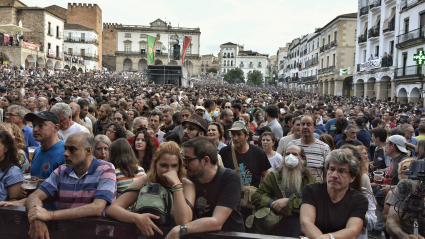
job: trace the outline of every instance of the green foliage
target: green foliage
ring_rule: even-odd
[[[217,69],[215,68],[209,68],[205,71],[208,73],[215,73],[216,74],[217,73]]]
[[[254,85],[259,86],[263,85],[263,76],[261,72],[257,70],[254,70],[252,73],[248,74],[247,86],[248,85]]]
[[[236,68],[231,70],[224,75],[224,81],[225,81],[230,84],[244,83],[244,79],[242,70],[240,68]]]

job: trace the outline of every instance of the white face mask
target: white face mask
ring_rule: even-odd
[[[285,156],[285,163],[288,168],[292,168],[296,167],[299,163],[299,159],[295,156],[292,154]]]

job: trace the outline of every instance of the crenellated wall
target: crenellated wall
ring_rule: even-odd
[[[112,23],[103,23],[102,42],[103,40],[103,54],[113,55],[117,51],[118,43],[118,38],[117,27],[122,26],[122,24]]]

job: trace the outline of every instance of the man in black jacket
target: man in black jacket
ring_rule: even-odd
[[[288,134],[291,130],[293,126],[292,124],[292,120],[294,117],[293,115],[289,114],[287,115],[286,115],[284,119],[285,123],[286,124],[282,127],[283,131],[283,137],[287,136]]]

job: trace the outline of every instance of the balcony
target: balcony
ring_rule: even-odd
[[[397,42],[396,47],[401,50],[415,46],[425,43],[424,32],[424,27],[425,25],[423,25],[419,28],[411,31],[407,33],[402,34],[398,36],[397,37]]]
[[[380,58],[375,60],[371,60],[357,65],[357,72],[368,71],[375,69],[378,69],[382,67],[389,67],[393,65],[392,57],[390,60],[388,57],[384,57],[386,58]]]
[[[73,55],[83,57],[84,60],[94,61],[98,62],[99,60],[99,58],[97,54],[91,53],[78,53]]]
[[[370,10],[373,12],[379,10],[381,6],[381,0],[374,0],[372,5],[370,5]]]
[[[322,46],[321,48],[320,46],[320,50],[319,53],[325,52],[324,51],[324,46]]]
[[[262,64],[258,64],[258,68],[261,68],[262,66]]]
[[[317,75],[312,75],[314,76],[302,77],[301,76],[301,81],[304,82],[314,81],[317,80]]]
[[[337,45],[337,40],[333,40],[335,41],[331,42],[331,48],[334,47],[338,46]]]
[[[364,43],[367,42],[367,34],[365,31],[365,33],[359,36],[358,39],[358,44]]]
[[[307,49],[304,50],[304,55],[307,54]]]
[[[363,7],[360,9],[360,13],[359,17],[361,17],[368,14],[369,12],[369,6],[365,6],[367,7]]]
[[[328,44],[324,46],[324,50],[326,51],[330,49],[330,44]]]
[[[370,29],[369,28],[368,34],[368,38],[372,40],[375,40],[372,38],[378,38],[380,34],[380,28],[378,27],[374,27]]]
[[[116,51],[115,54],[119,54],[130,55],[146,55],[146,52],[142,51]]]
[[[299,78],[297,77],[291,77],[290,81],[295,82],[299,80]]]
[[[318,56],[314,57],[311,59],[305,62],[305,68],[309,67],[318,63],[319,62],[318,60]]]
[[[239,66],[240,68],[244,68],[244,64],[240,64]]]
[[[78,43],[95,44],[97,47],[99,43],[97,39],[89,39],[74,37],[66,37],[64,41],[64,42],[73,43]]]
[[[424,1],[425,0],[401,0],[401,8],[400,12],[407,9],[411,7],[413,7],[420,3]]]
[[[388,33],[386,32],[390,33],[388,32],[394,32],[395,26],[395,18],[394,18],[389,22],[388,23],[388,28],[384,30],[383,29],[383,33]]]
[[[424,76],[424,75],[422,71],[422,66],[420,65],[415,65],[411,66],[408,66],[394,69],[394,77],[395,79],[406,78],[420,78]]]
[[[71,54],[66,54],[65,52],[64,57],[64,61],[72,62],[73,63],[83,65],[85,64],[84,59],[81,57],[74,56]]]

